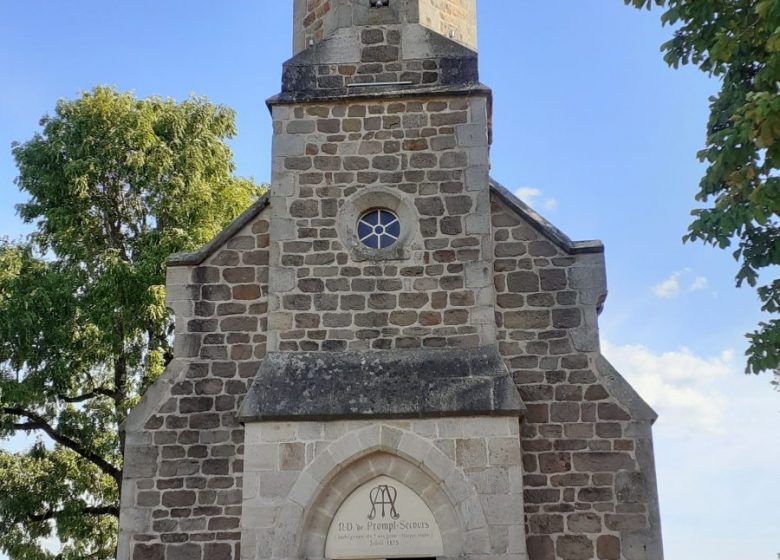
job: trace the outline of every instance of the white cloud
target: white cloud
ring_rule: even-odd
[[[688,292],[694,292],[707,290],[709,286],[708,279],[703,276],[694,275],[694,271],[690,268],[687,268],[671,273],[669,277],[655,285],[651,289],[655,296],[661,299],[675,299],[681,294],[681,283],[686,283],[690,282]]]
[[[674,272],[669,277],[651,288],[656,297],[663,299],[674,299],[679,295],[680,289],[679,280],[681,272]]]
[[[686,348],[674,351],[657,354],[640,345],[615,346],[604,340],[603,353],[627,379],[640,394],[660,415],[660,423],[672,432],[686,434],[701,432],[720,435],[725,431],[724,414],[727,397],[712,385],[715,381],[736,373],[735,356],[733,350],[726,350],[715,356],[707,357],[698,356]]]
[[[530,206],[536,206],[536,201],[539,200],[539,205],[546,210],[553,211],[558,208],[558,203],[557,199],[550,197],[544,197],[543,191],[539,189],[531,187],[521,187],[516,190],[514,194],[523,201]]]
[[[707,289],[708,285],[708,278],[701,276],[697,276],[693,281],[689,289],[691,292],[703,290]]]
[[[515,196],[516,196],[525,202],[529,204],[535,199],[542,195],[542,190],[530,187],[520,187],[515,192]]]

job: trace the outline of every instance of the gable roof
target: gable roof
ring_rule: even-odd
[[[502,185],[491,177],[490,182],[491,192],[497,196],[511,209],[517,213],[539,232],[569,254],[600,253],[604,251],[603,243],[597,240],[579,241],[573,241],[566,235]],[[197,251],[189,253],[177,253],[170,256],[167,260],[167,265],[172,267],[179,266],[196,266],[201,264],[213,254],[233,236],[264,210],[271,203],[267,192],[211,240]]]
[[[598,253],[604,252],[604,244],[598,240],[574,241],[530,207],[497,181],[491,177],[490,182],[491,191],[499,197],[503,202],[527,221],[534,228],[569,254]]]
[[[201,264],[210,256],[214,253],[232,237],[256,217],[264,209],[269,205],[269,196],[267,192],[255,202],[209,242],[200,248],[198,251],[189,253],[176,253],[169,256],[167,260],[167,266],[196,266]]]

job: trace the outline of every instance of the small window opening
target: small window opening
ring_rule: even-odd
[[[362,215],[358,221],[358,237],[361,243],[367,247],[373,249],[385,249],[390,247],[397,242],[401,234],[401,225],[398,216],[393,212],[387,209],[372,209]]]

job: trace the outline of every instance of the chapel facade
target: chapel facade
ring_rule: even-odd
[[[651,430],[656,415],[599,352],[598,316],[607,296],[603,244],[572,241],[490,177],[491,91],[479,82],[475,0],[294,0],[294,56],[283,65],[281,92],[267,101],[273,121],[272,178],[269,192],[198,253],[173,255],[168,261],[167,302],[175,317],[175,358],[127,419],[118,556],[119,560],[331,560],[405,558],[512,560],[663,560]]]

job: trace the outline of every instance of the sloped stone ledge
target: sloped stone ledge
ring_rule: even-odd
[[[485,415],[502,416],[520,416],[524,410],[524,405],[503,361],[495,347],[363,352],[269,352],[262,363],[239,413],[239,421],[320,420],[370,418],[412,418]]]
[[[491,177],[490,182],[491,192],[495,193],[499,198],[540,233],[567,253],[572,255],[594,253],[602,254],[605,250],[602,242],[597,240],[573,241],[564,233],[526,204],[500,183]]]

